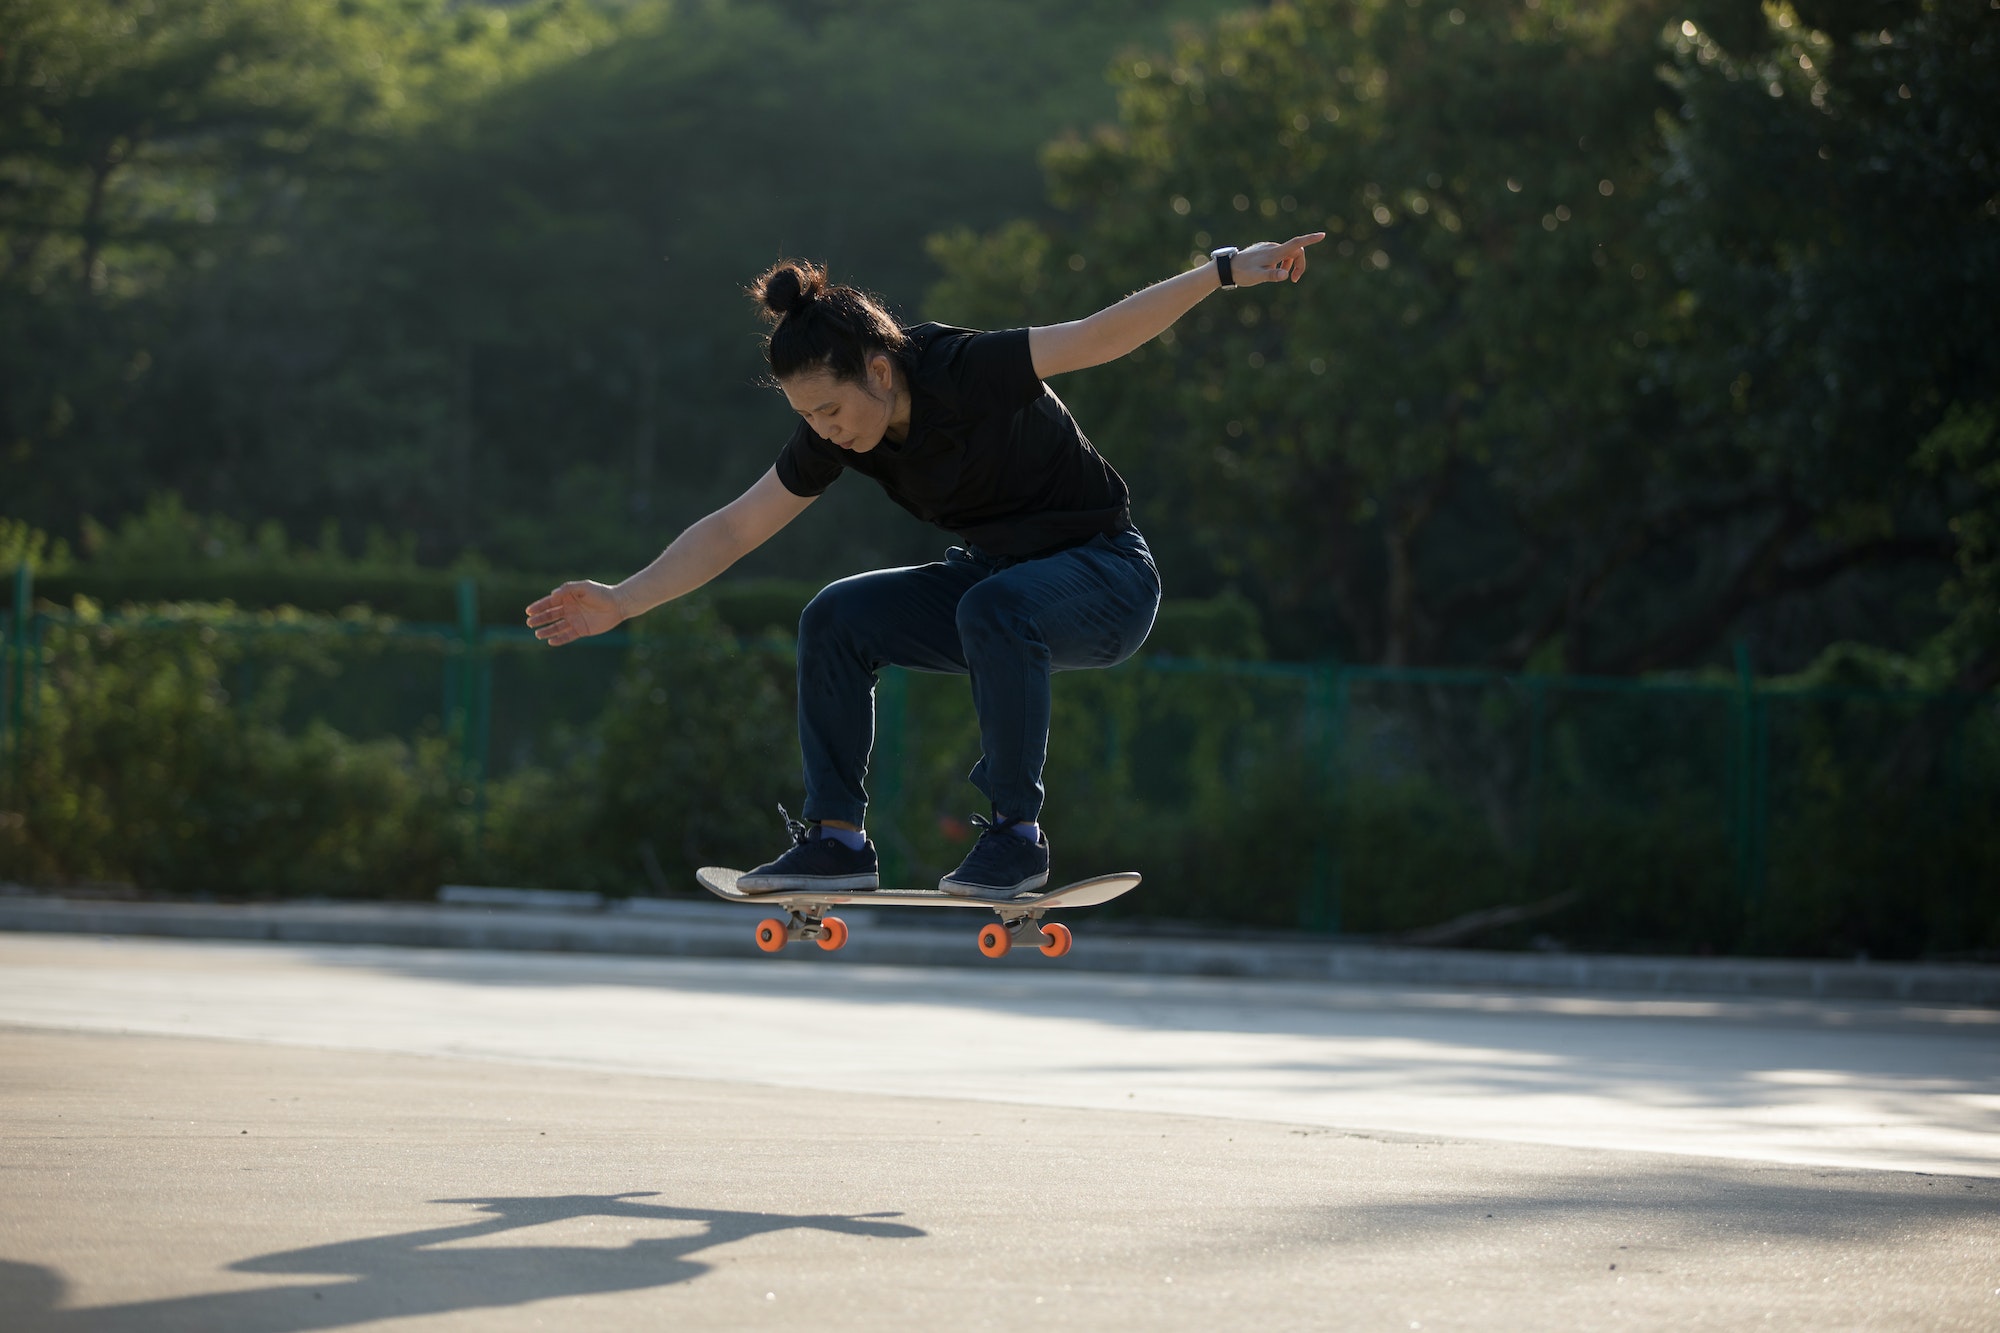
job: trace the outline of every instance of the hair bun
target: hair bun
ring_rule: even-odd
[[[784,258],[750,282],[745,293],[756,301],[760,313],[772,327],[763,347],[776,383],[804,371],[825,371],[841,382],[861,382],[873,354],[901,350],[906,344],[905,334],[878,300],[853,287],[829,283],[824,266],[807,260]]]
[[[782,319],[800,310],[820,297],[826,289],[827,282],[824,270],[808,261],[788,260],[775,265],[761,276],[753,293],[772,317]]]

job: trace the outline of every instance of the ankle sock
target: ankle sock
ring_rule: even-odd
[[[1038,843],[1040,839],[1040,831],[1038,822],[1020,821],[1015,821],[1005,825],[1006,831],[1031,843]]]
[[[818,826],[820,836],[839,842],[850,850],[859,851],[863,849],[866,843],[865,831],[859,831],[836,828],[822,824]]]

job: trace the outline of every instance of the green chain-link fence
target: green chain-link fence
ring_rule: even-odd
[[[1117,669],[1059,676],[1047,780],[1058,877],[1131,867],[1147,872],[1150,890],[1124,906],[1157,917],[1453,941],[1795,952],[1974,953],[2000,944],[2000,709],[1991,695],[1786,688],[1756,681],[1742,661],[1734,678],[1639,681],[1483,672],[1140,658]],[[235,618],[200,630],[231,642],[223,692],[244,707],[261,698],[281,731],[321,726],[357,742],[427,739],[470,841],[456,865],[553,884],[588,877],[580,859],[526,848],[522,830],[551,810],[598,831],[597,887],[678,891],[697,860],[754,857],[774,851],[779,830],[768,805],[797,794],[785,641],[742,642],[710,625],[698,641],[620,632],[552,653],[522,629],[481,626],[469,581],[455,626]],[[967,847],[977,731],[963,679],[887,671],[879,688],[870,823],[891,882],[922,883],[951,868]],[[16,786],[43,699],[57,699],[75,613],[49,610],[6,618],[4,741]],[[143,615],[102,619],[96,632],[135,641],[152,631]],[[757,677],[762,692],[715,693],[724,677]],[[164,617],[157,632],[189,634],[186,620]],[[33,605],[24,573],[13,605]]]

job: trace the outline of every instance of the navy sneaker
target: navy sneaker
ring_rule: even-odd
[[[878,889],[879,885],[877,855],[871,841],[858,850],[851,849],[838,840],[824,836],[820,826],[793,819],[782,804],[778,807],[795,844],[779,857],[738,877],[737,888],[748,895],[819,890],[847,892]]]
[[[1007,830],[1009,825],[1020,821],[1007,819],[989,820],[974,813],[972,823],[982,829],[981,835],[960,867],[940,881],[940,889],[947,893],[1004,901],[1045,887],[1049,879],[1050,850],[1045,831],[1033,843]]]

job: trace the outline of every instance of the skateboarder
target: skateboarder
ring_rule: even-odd
[[[1090,444],[1046,379],[1115,360],[1154,338],[1216,289],[1301,279],[1315,234],[1214,252],[1203,265],[1145,288],[1084,319],[1048,326],[983,333],[929,323],[902,328],[866,293],[830,283],[819,266],[784,260],[762,274],[751,289],[774,326],[764,347],[774,383],[801,419],[770,470],[734,501],[690,526],[648,567],[615,586],[574,580],[527,607],[528,623],[551,646],[598,633],[704,585],[797,517],[847,469],[872,477],[902,508],[960,537],[941,562],[842,578],[819,593],[801,615],[797,648],[798,718],[806,791],[803,821],[785,818],[794,845],[737,881],[743,892],[875,889],[878,857],[863,831],[876,673],[885,666],[969,675],[983,752],[970,777],[993,807],[964,863],[939,882],[943,891],[1001,900],[1043,887],[1049,878],[1050,844],[1040,825],[1053,670],[1112,666],[1137,651],[1150,629],[1160,600],[1160,580],[1146,543],[1131,521],[1127,484]]]

